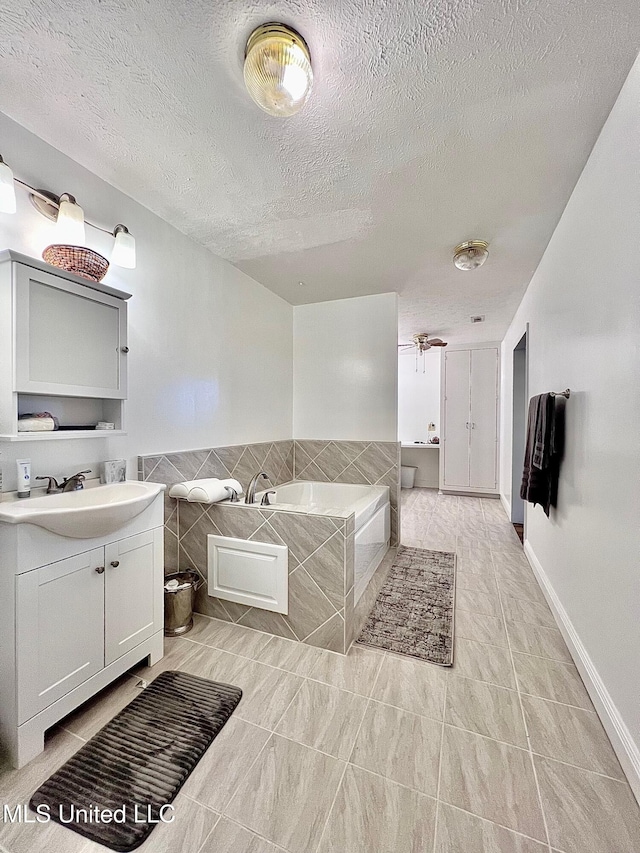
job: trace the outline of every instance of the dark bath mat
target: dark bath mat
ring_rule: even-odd
[[[356,643],[414,657],[443,666],[452,666],[453,660],[454,605],[455,601],[455,554],[401,546],[388,575]]]
[[[210,681],[178,671],[166,671],[161,674],[37,790],[30,800],[30,807],[35,810],[39,805],[48,808],[51,819],[98,843],[117,851],[132,851],[143,843],[159,820],[162,807],[172,801],[202,756],[225,724],[240,701],[242,692],[239,688]],[[116,816],[126,818],[125,822],[92,822],[80,814],[71,822],[67,822],[73,809],[85,809],[94,815],[96,805],[100,809],[125,809]]]

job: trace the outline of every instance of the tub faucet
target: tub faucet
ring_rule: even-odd
[[[259,472],[253,476],[247,488],[245,499],[245,504],[250,504],[255,503],[255,495],[257,482],[260,477],[268,480],[268,475],[264,472]]]

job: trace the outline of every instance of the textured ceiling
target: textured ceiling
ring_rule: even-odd
[[[15,0],[3,4],[0,52],[0,110],[295,304],[394,290],[400,293],[400,339],[423,329],[451,340],[501,339],[634,58],[640,39],[638,0],[320,0],[265,2],[254,0],[101,0]],[[285,121],[259,112],[241,82],[245,38],[257,23],[279,19],[298,28],[309,43],[315,72],[314,92],[303,112]],[[456,271],[450,260],[453,245],[469,237],[491,241],[489,262],[473,274]],[[469,314],[486,314],[486,324],[470,327]]]

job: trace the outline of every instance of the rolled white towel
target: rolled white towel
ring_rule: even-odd
[[[227,499],[230,495],[225,486],[235,489],[238,494],[242,494],[242,485],[236,480],[232,478],[221,480],[217,478],[187,481],[173,485],[169,492],[169,497],[185,499],[190,502],[215,503]]]
[[[209,478],[205,479],[187,481],[173,485],[169,492],[169,497],[180,498],[187,498],[191,490],[195,488],[210,489],[217,487],[221,481],[217,478]]]
[[[175,498],[186,498],[190,489],[199,481],[186,481],[181,483],[177,483],[172,486],[169,491],[169,496]]]
[[[215,483],[211,483],[206,486],[199,485],[190,489],[187,498],[187,502],[215,503],[223,500],[229,495],[219,481]]]
[[[242,494],[242,487],[238,480],[232,479],[213,481],[200,481],[200,483],[189,490],[187,497],[187,501],[191,502],[214,503],[228,499],[230,494],[226,487],[228,486],[234,489],[238,494]]]

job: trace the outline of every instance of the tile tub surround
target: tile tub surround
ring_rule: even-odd
[[[391,511],[391,545],[397,544],[400,525],[400,444],[395,442],[342,441],[310,440],[294,440],[294,479],[316,481],[389,486]]]
[[[289,613],[285,615],[211,597],[207,593],[205,582],[196,595],[196,610],[204,614],[272,634],[345,654],[353,635],[353,593],[354,515],[335,516],[267,509],[256,504],[251,506],[224,503],[205,505],[178,501],[179,569],[195,568],[207,580],[207,535],[214,534],[289,546]]]
[[[166,483],[165,502],[165,572],[169,573],[177,571],[179,564],[177,501],[167,496],[170,486],[187,480],[217,477],[222,479],[233,477],[237,479],[246,487],[253,475],[261,470],[268,474],[268,481],[261,480],[261,488],[275,486],[293,479],[294,460],[294,441],[283,441],[236,445],[144,456],[138,456],[138,480]]]
[[[321,517],[304,514],[305,528],[290,519],[297,514],[277,512],[275,521],[258,525],[254,516],[242,516],[243,510],[253,513],[255,508],[207,506],[176,501],[165,494],[165,573],[195,567],[206,578],[206,534],[213,533],[284,544],[282,535],[285,530],[294,537],[311,537],[307,545],[314,544],[313,552],[302,547],[290,554],[290,592],[295,611],[286,616],[208,597],[204,584],[198,592],[195,609],[199,612],[342,653],[347,650],[366,616],[361,605],[354,616],[353,573],[353,522],[337,516],[329,535]],[[245,486],[257,471],[266,471],[269,479],[260,483],[261,490],[296,479],[331,482],[389,486],[391,515],[391,545],[398,542],[400,483],[400,444],[393,442],[304,440],[235,445],[138,457],[138,475],[141,480],[165,483],[168,488],[177,482],[206,477],[235,477]],[[369,590],[379,589],[389,565],[385,559],[363,597],[370,602]],[[342,543],[332,536],[340,528],[342,532]],[[255,536],[259,525],[261,529],[260,537]],[[302,562],[302,571],[295,572]]]

